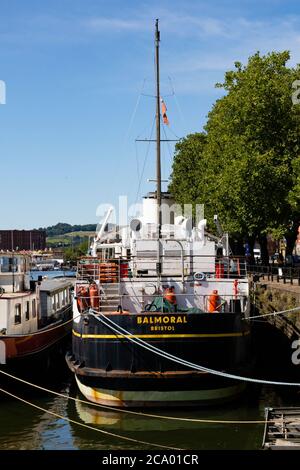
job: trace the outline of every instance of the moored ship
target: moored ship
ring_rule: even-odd
[[[0,253],[0,364],[5,365],[3,370],[7,370],[7,366],[22,367],[25,359],[31,361],[35,359],[40,362],[42,355],[62,340],[71,331],[72,305],[72,297],[73,283],[66,279],[43,279],[42,275],[37,281],[30,280],[30,258],[27,254],[13,253]]]
[[[216,237],[207,233],[205,218],[194,223],[192,219],[179,213],[170,193],[161,191],[160,133],[161,120],[159,82],[159,39],[158,22],[156,22],[156,63],[157,67],[156,94],[157,152],[156,157],[156,191],[144,197],[142,216],[132,220],[128,227],[122,227],[115,237],[109,237],[103,232],[109,217],[109,212],[91,248],[91,255],[79,260],[73,308],[73,319],[72,352],[66,356],[68,365],[74,373],[80,390],[86,398],[93,402],[119,407],[170,406],[184,406],[226,401],[241,393],[245,387],[244,381],[228,379],[203,370],[195,370],[186,363],[198,364],[202,367],[241,376],[247,375],[251,364],[251,340],[249,318],[249,288],[245,261],[231,255],[227,235]]]

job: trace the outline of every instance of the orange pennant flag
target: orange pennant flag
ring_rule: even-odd
[[[167,109],[166,105],[162,98],[161,99],[161,107],[162,113],[163,123],[169,125],[169,121],[166,113]]]

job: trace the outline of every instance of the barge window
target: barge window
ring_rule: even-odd
[[[21,322],[21,304],[16,304],[15,307],[15,324],[20,324]]]
[[[6,273],[12,272],[16,272],[16,259],[11,257],[2,257],[1,260],[1,272]]]
[[[32,302],[32,317],[35,318],[36,316],[36,299],[33,299]]]
[[[56,309],[59,309],[60,308],[59,295],[60,294],[55,294],[56,302]]]
[[[52,311],[54,312],[56,309],[55,296],[53,296],[55,295],[51,296],[52,304]]]
[[[25,319],[25,320],[29,320],[30,318],[30,302],[28,301],[26,301]]]

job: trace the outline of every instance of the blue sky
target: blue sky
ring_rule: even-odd
[[[288,49],[292,54],[291,65],[300,61],[300,4],[295,1],[268,0],[254,1],[130,0],[0,0],[0,79],[5,81],[7,89],[6,104],[0,106],[1,209],[0,228],[30,228],[50,225],[62,221],[70,223],[97,223],[96,208],[101,203],[116,203],[119,194],[128,195],[130,203],[135,201],[138,189],[137,158],[141,170],[148,145],[133,143],[136,136],[149,137],[155,112],[154,99],[140,94],[154,94],[154,63],[153,34],[155,17],[160,19],[161,41],[161,93],[167,105],[170,128],[165,130],[168,137],[181,136],[201,130],[209,110],[222,91],[213,87],[215,83],[222,80],[225,71],[231,69],[235,60],[244,61],[257,50],[264,52]],[[154,177],[154,146],[150,147],[139,195],[154,188],[146,179]],[[163,178],[169,176],[173,147],[163,146]]]

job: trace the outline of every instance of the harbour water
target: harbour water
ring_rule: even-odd
[[[91,404],[80,403],[61,397],[56,397],[44,392],[33,391],[25,385],[19,387],[13,393],[36,405],[42,409],[34,408],[11,397],[1,394],[0,405],[1,422],[0,437],[0,449],[21,450],[75,450],[79,449],[94,450],[155,450],[154,443],[174,448],[200,450],[209,449],[231,449],[248,450],[261,448],[264,428],[264,424],[233,424],[203,423],[152,418],[113,411],[104,410]],[[226,405],[201,409],[171,410],[151,410],[147,412],[179,418],[188,418],[206,420],[232,420],[241,421],[264,420],[264,406],[290,406],[297,405],[297,395],[282,396],[275,387],[264,386],[254,399],[251,390],[237,402]],[[85,399],[78,392],[72,378],[67,371],[56,386],[52,384],[47,387],[69,396]],[[103,431],[149,443],[130,442],[98,432]],[[51,415],[41,409],[49,411],[66,419]],[[93,427],[99,431],[81,426],[82,424]]]
[[[37,280],[39,276],[48,277],[50,278],[55,277],[71,277],[75,276],[76,273],[73,271],[60,270],[57,270],[53,271],[31,271],[31,279],[33,280]]]

